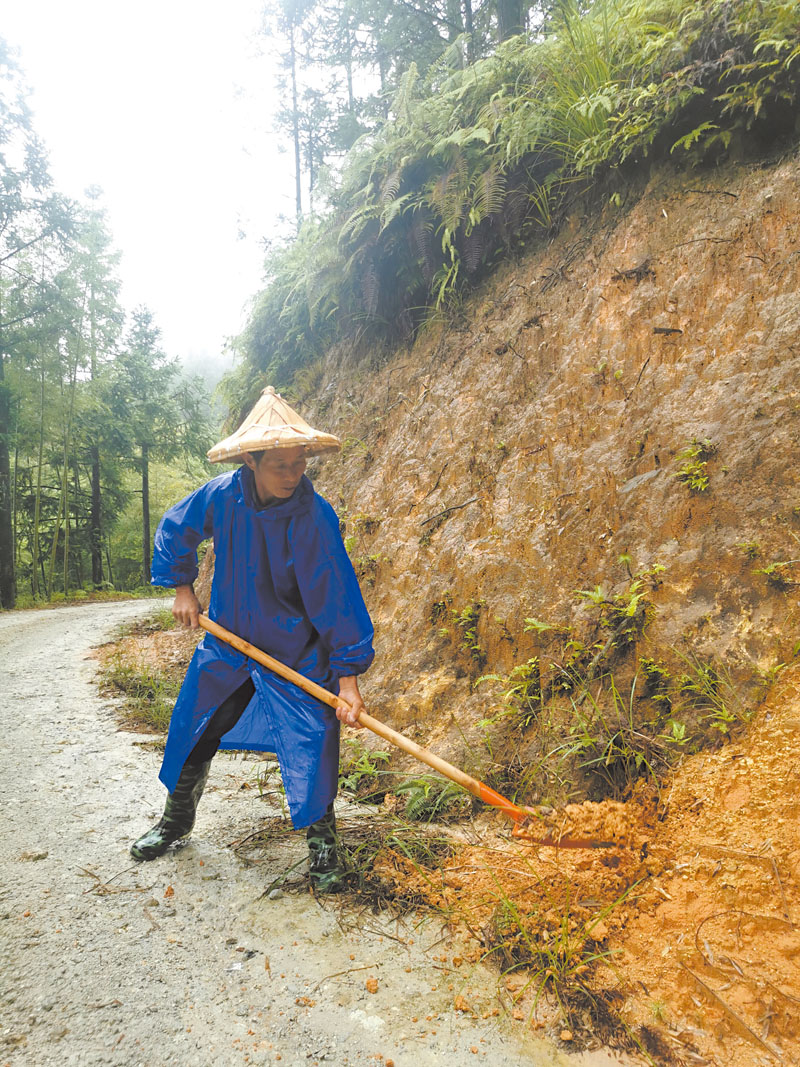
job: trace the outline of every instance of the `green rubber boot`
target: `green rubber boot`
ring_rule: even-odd
[[[345,885],[345,869],[339,860],[337,850],[338,836],[336,830],[335,816],[332,808],[319,820],[307,827],[307,839],[309,854],[309,874],[312,887],[315,891],[323,893],[333,893],[341,891]]]
[[[160,821],[146,833],[134,842],[130,849],[131,856],[138,861],[149,861],[161,856],[174,842],[188,838],[194,825],[197,807],[208,778],[211,761],[199,764],[185,764],[174,791],[167,796],[164,813]]]

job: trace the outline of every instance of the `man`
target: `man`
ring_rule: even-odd
[[[340,450],[339,439],[312,428],[269,386],[239,429],[208,452],[211,462],[241,462],[239,469],[211,480],[164,514],[155,537],[152,583],[176,589],[172,615],[185,626],[197,627],[200,607],[192,585],[197,575],[197,545],[213,536],[216,560],[208,615],[218,623],[346,700],[351,707],[336,712],[206,632],[193,657],[173,711],[160,777],[169,792],[162,820],[130,847],[136,860],[152,860],[190,834],[211,761],[218,748],[271,751],[277,754],[293,825],[307,828],[311,883],[320,892],[341,888],[343,872],[337,853],[333,804],[338,782],[339,719],[354,727],[364,706],[356,679],[373,661],[373,629],[332,508],[304,476],[307,457]]]

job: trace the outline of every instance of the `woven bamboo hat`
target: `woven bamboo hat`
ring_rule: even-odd
[[[342,443],[336,437],[313,428],[293,410],[272,386],[268,386],[241,425],[235,432],[215,445],[207,454],[209,460],[214,463],[223,462],[244,463],[244,453],[266,450],[270,451],[303,446],[307,456],[339,451]]]

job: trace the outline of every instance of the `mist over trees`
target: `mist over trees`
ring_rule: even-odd
[[[160,349],[159,331],[147,309],[136,310],[126,330],[116,271],[119,262],[96,189],[89,190],[83,203],[70,201],[53,188],[44,149],[33,128],[21,71],[4,41],[0,40],[0,607],[9,608],[22,600],[48,600],[80,590],[139,586],[150,580],[150,463],[183,460],[196,465],[206,446],[208,401],[200,381],[188,378]],[[132,497],[138,497],[139,549],[134,560],[120,552],[116,537]]]
[[[262,31],[263,50],[277,65],[283,105],[274,119],[295,173],[295,214],[265,257],[265,287],[254,297],[247,327],[232,344],[238,363],[223,384],[234,421],[269,382],[297,396],[314,393],[323,355],[336,343],[369,344],[373,355],[410,342],[432,315],[450,316],[464,296],[498,265],[552,235],[581,197],[608,210],[624,210],[625,183],[658,159],[686,166],[707,166],[796,139],[800,88],[800,5],[778,0],[450,0],[266,0]],[[44,151],[33,129],[21,73],[0,41],[0,605],[67,594],[74,589],[137,586],[148,579],[152,517],[181,492],[175,471],[190,470],[195,483],[205,474],[201,458],[217,416],[198,382],[189,381],[162,349],[157,325],[144,307],[127,319],[119,303],[118,260],[97,189],[75,204],[53,188]]]

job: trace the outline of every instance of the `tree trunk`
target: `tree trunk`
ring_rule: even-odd
[[[76,354],[73,366],[69,368],[70,383],[69,381],[70,394],[67,424],[65,428],[64,441],[63,495],[65,530],[63,573],[63,590],[65,598],[68,596],[69,586],[70,515],[69,506],[69,496],[70,452],[72,441],[71,435],[74,417],[75,398],[77,383],[78,358]]]
[[[92,574],[92,582],[95,588],[99,588],[103,582],[102,532],[101,519],[101,494],[99,449],[94,445],[91,449],[91,490],[89,539],[90,543]]]
[[[59,500],[57,517],[55,522],[51,550],[46,587],[46,596],[48,601],[52,599],[54,591],[54,577],[57,552],[63,514],[64,501],[63,484],[59,496]]]
[[[308,165],[309,171],[308,180],[309,202],[309,212],[313,217],[314,192],[314,188],[316,177],[316,172],[314,162],[314,132],[311,122],[309,124],[307,146]]]
[[[496,9],[498,21],[498,41],[504,41],[525,31],[525,21],[528,5],[521,0],[496,0]]]
[[[41,355],[42,360],[40,386],[40,419],[37,473],[37,481],[35,495],[32,546],[32,595],[35,599],[39,594],[38,581],[38,568],[41,562],[43,583],[44,581],[44,569],[40,549],[40,528],[41,506],[43,451],[44,425],[44,402],[45,382],[44,359]]]
[[[463,0],[464,22],[465,33],[467,34],[467,62],[473,63],[476,57],[472,0]]]
[[[110,554],[109,549],[107,543],[105,547],[106,561],[107,570],[109,577],[109,582],[113,584],[113,571],[112,567]]]
[[[446,8],[447,22],[447,36],[449,43],[455,41],[464,29],[461,8],[461,0],[447,0]]]
[[[95,444],[90,448],[91,470],[91,496],[89,526],[89,542],[91,555],[92,581],[95,588],[99,588],[103,582],[102,527],[101,504],[100,461],[99,448]],[[91,285],[89,306],[90,310],[90,375],[93,382],[97,376],[97,352],[95,302],[95,290]]]
[[[348,110],[352,113],[355,109],[354,83],[353,72],[353,56],[355,52],[356,39],[354,34],[349,27],[347,33],[349,46],[347,54],[345,58],[345,68],[347,88],[348,104]]]
[[[149,585],[151,576],[150,562],[151,556],[150,521],[149,496],[149,450],[148,445],[142,444],[142,537],[143,565],[142,572],[144,585]]]
[[[12,562],[14,575],[16,575],[20,557],[20,540],[18,532],[19,520],[19,515],[17,503],[18,499],[19,442],[19,415],[21,403],[17,396],[14,436],[14,456],[11,477],[11,499],[13,544],[14,548]]]
[[[296,216],[297,229],[299,230],[302,219],[301,157],[301,152],[298,101],[297,78],[297,61],[295,43],[295,29],[293,21],[289,31],[291,79],[293,136],[295,159]]]
[[[3,347],[2,329],[0,326],[0,608],[9,609],[14,607],[16,599],[15,570],[14,564],[15,540],[12,524],[12,491],[10,456],[9,448],[11,425],[11,410],[10,395],[5,382],[5,353]],[[0,322],[2,319],[2,304],[0,304]]]
[[[11,426],[10,397],[4,378],[5,364],[4,354],[0,350],[0,607],[7,609],[14,608],[16,597],[14,559],[14,540],[12,522],[12,490],[9,444]]]
[[[80,482],[80,474],[77,459],[73,459],[73,488],[75,512],[75,523],[76,535],[80,524],[81,499]],[[83,572],[83,552],[79,543],[75,555],[75,569],[77,588],[82,589],[84,585]]]

